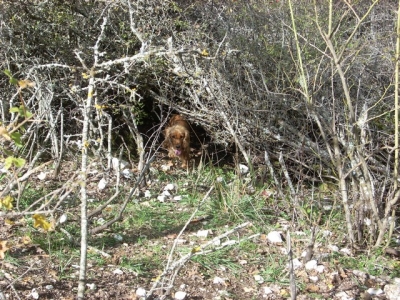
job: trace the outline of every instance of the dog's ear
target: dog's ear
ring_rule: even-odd
[[[190,136],[189,132],[185,131],[184,134],[184,140],[188,145],[189,143]]]
[[[167,128],[163,130],[164,138],[165,138],[162,144],[162,145],[164,148],[168,148],[170,145],[169,130],[170,132],[169,128]]]

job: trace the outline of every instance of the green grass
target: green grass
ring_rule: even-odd
[[[393,277],[399,277],[400,273],[399,267],[394,264],[392,260],[385,258],[379,251],[368,254],[359,254],[354,257],[351,257],[337,252],[333,253],[330,258],[330,262],[334,264],[339,264],[343,268],[354,270],[359,270],[367,273],[374,276],[379,276],[383,275]]]
[[[172,175],[158,171],[150,187],[151,195],[158,195],[167,183],[173,183],[177,188],[172,194],[182,196],[182,200],[161,203],[156,199],[139,198],[138,202],[130,201],[123,214],[122,220],[114,224],[101,233],[89,237],[89,245],[112,255],[110,259],[97,252],[88,250],[88,265],[104,268],[111,266],[134,272],[151,282],[164,268],[176,236],[180,232],[211,186],[215,188],[199,209],[195,217],[207,217],[203,221],[190,223],[181,237],[187,242],[177,245],[174,254],[174,259],[191,251],[195,245],[201,245],[241,223],[251,221],[252,225],[243,232],[234,234],[228,238],[237,240],[255,233],[267,233],[274,229],[281,228],[281,221],[290,223],[292,231],[299,230],[305,232],[306,236],[297,238],[293,235],[293,245],[297,256],[307,245],[313,225],[320,227],[316,239],[322,250],[329,243],[340,245],[345,237],[343,214],[340,209],[325,211],[312,199],[305,196],[299,201],[303,205],[297,208],[306,218],[293,223],[294,210],[289,197],[265,196],[264,191],[273,189],[272,185],[258,184],[250,193],[251,181],[236,174],[234,169],[225,169],[208,166],[185,175],[178,171]],[[268,283],[277,283],[284,287],[288,287],[287,257],[279,250],[286,245],[269,245],[266,241],[255,240],[243,240],[238,244],[194,256],[185,266],[189,268],[195,264],[202,276],[208,279],[224,272],[233,278],[244,279],[256,285],[249,270],[256,272]],[[76,277],[76,269],[70,266],[79,264],[80,247],[79,242],[80,235],[79,202],[75,197],[73,202],[67,201],[61,213],[68,213],[68,221],[60,226],[74,238],[72,242],[60,228],[47,233],[33,227],[32,216],[25,217],[25,223],[15,231],[17,235],[31,237],[32,243],[41,249],[50,256],[52,264],[57,267],[59,278],[69,280]],[[337,265],[350,270],[357,269],[376,276],[383,275],[400,276],[398,264],[383,255],[383,251],[380,249],[352,257],[331,252],[324,262],[329,266]],[[99,219],[110,220],[116,216],[125,198],[121,196],[90,221],[91,228],[99,225]],[[26,207],[47,193],[28,186],[21,200],[21,206]],[[5,260],[15,266],[24,264],[23,257],[14,257],[6,253]],[[91,209],[106,201],[108,196],[98,195],[96,201],[88,203]],[[209,229],[213,232],[204,240],[196,236],[196,232],[201,229]],[[297,285],[301,291],[306,291],[306,281],[302,278],[298,278]],[[321,232],[326,229],[333,233],[331,237],[325,237]],[[88,278],[96,276],[95,271],[89,271]],[[318,299],[317,293],[313,298]]]
[[[265,282],[269,282],[278,283],[286,285],[289,283],[287,274],[287,270],[286,266],[288,262],[286,256],[274,256],[270,255],[269,257],[265,257],[265,261],[263,270],[259,274],[264,278]]]
[[[207,275],[211,276],[216,270],[220,270],[224,268],[229,270],[234,273],[238,273],[242,269],[241,265],[237,262],[235,258],[230,255],[231,249],[223,249],[213,252],[209,253],[206,255],[197,255],[192,258],[192,261],[200,264],[204,268],[205,272],[203,275]]]

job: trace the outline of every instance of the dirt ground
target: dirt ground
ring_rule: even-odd
[[[1,271],[0,278],[0,299],[75,299],[77,288],[78,266],[74,264],[79,258],[74,259],[68,264],[62,266],[56,257],[51,257],[45,250],[18,237],[13,235],[12,226],[5,225],[3,217],[1,221],[0,239],[14,240],[9,250],[9,259],[0,260]],[[169,295],[166,299],[175,299],[181,295],[176,292],[184,292],[185,299],[288,299],[290,295],[288,282],[265,282],[257,275],[264,261],[254,261],[244,253],[239,252],[233,247],[227,254],[237,260],[242,267],[240,272],[233,272],[229,269],[218,266],[211,270],[206,270],[199,264],[193,261],[189,262],[182,267],[175,280]],[[140,288],[148,291],[161,270],[156,270],[151,274],[138,274],[118,265],[122,257],[133,256],[137,253],[146,251],[151,259],[152,253],[149,249],[136,244],[122,243],[116,247],[104,250],[109,254],[106,264],[98,266],[94,260],[88,259],[88,274],[86,299],[140,299]],[[382,289],[386,281],[382,279],[372,278],[363,273],[343,269],[339,266],[321,262],[324,268],[322,272],[300,268],[295,273],[301,289],[296,299],[386,299],[384,295],[371,296],[364,291],[369,288]],[[252,240],[257,247],[257,252],[266,258],[278,249],[276,245],[270,245],[262,236]],[[152,242],[165,244],[166,249],[172,245],[173,239],[160,236],[160,240]],[[156,291],[152,299],[156,299],[162,291]],[[281,275],[287,279],[289,274],[285,273]],[[188,238],[189,233],[184,234],[182,238]],[[61,277],[61,273],[70,275]]]

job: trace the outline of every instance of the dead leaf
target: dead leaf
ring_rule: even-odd
[[[167,238],[170,239],[175,239],[177,236],[178,235],[174,233],[172,234],[167,235]]]
[[[40,227],[44,229],[45,231],[49,231],[51,228],[51,223],[47,221],[45,217],[39,214],[35,214],[34,216],[33,214],[34,223],[34,227],[36,228]]]
[[[281,289],[279,293],[280,295],[281,296],[287,298],[285,297],[289,297],[290,293],[285,289]]]
[[[319,287],[317,285],[313,284],[308,284],[306,288],[306,290],[312,293],[315,293],[319,291]]]
[[[12,205],[13,199],[9,194],[8,196],[4,197],[6,198],[0,199],[0,208],[3,207],[4,207],[9,210],[13,208],[13,203]]]
[[[28,236],[24,236],[21,238],[21,242],[25,245],[30,244],[32,241],[30,237]]]
[[[8,141],[11,141],[11,138],[6,128],[2,126],[0,126],[0,136],[1,136]]]
[[[5,255],[5,253],[8,249],[9,251],[9,249],[6,244],[7,244],[7,241],[0,241],[0,259],[4,259]]]
[[[266,234],[262,234],[259,236],[259,240],[265,242],[267,239],[267,235]]]
[[[33,87],[35,86],[35,82],[33,82],[29,80],[20,80],[19,79],[18,84],[22,90],[23,89],[24,89],[28,87]]]
[[[15,223],[16,222],[10,219],[5,219],[5,224],[9,226],[13,226]]]
[[[249,293],[255,290],[253,288],[245,287],[243,289],[245,293]]]
[[[202,250],[200,246],[196,246],[192,248],[191,253],[194,254],[202,251]]]

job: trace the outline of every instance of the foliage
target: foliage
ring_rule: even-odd
[[[89,205],[88,223],[99,231],[108,228],[127,230],[127,224],[140,231],[151,218],[155,223],[152,228],[159,233],[181,225],[192,213],[188,210],[175,220],[165,209],[175,209],[160,204],[157,211],[128,207],[129,199],[147,186],[150,161],[157,161],[163,126],[171,113],[182,113],[193,126],[196,166],[191,170],[193,191],[181,202],[195,209],[203,186],[213,186],[215,190],[207,207],[206,213],[220,216],[230,224],[249,219],[260,221],[259,228],[280,218],[289,219],[297,226],[334,226],[336,217],[347,224],[346,242],[354,246],[380,247],[385,242],[390,243],[392,230],[389,215],[395,215],[399,196],[395,167],[397,136],[393,120],[398,114],[393,110],[395,59],[394,3],[382,1],[349,3],[329,1],[329,6],[311,2],[300,6],[298,1],[180,1],[78,0],[74,1],[1,2],[0,48],[1,86],[0,162],[2,171],[0,179],[0,209],[8,216],[33,215],[33,226],[54,233],[62,223],[56,220],[59,215],[75,214],[78,206],[89,195],[112,192],[108,203]],[[112,162],[116,159],[128,159],[137,174],[129,173],[132,191],[128,189]],[[30,184],[35,185],[38,176],[54,180],[39,193],[31,193]],[[236,269],[235,263],[221,260],[221,256],[197,261],[206,268],[216,261]],[[104,189],[89,181],[96,175],[115,186]],[[160,182],[177,178],[159,171]],[[245,163],[250,170],[248,175],[240,173],[239,163]],[[279,270],[272,274],[265,272],[266,277],[277,278],[282,274]],[[326,201],[335,207],[329,211],[323,207]],[[134,265],[133,269],[142,271],[142,265]],[[123,218],[128,213],[138,219]],[[322,186],[329,186],[329,192],[322,191]],[[228,172],[219,167],[228,164]],[[316,197],[314,191],[325,195]]]

